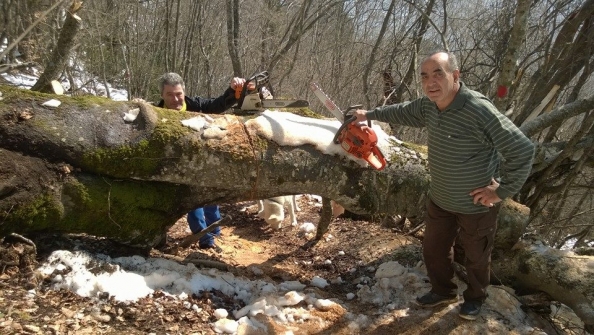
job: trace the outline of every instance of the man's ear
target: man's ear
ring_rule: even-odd
[[[460,76],[460,70],[458,69],[453,71],[454,82],[457,83],[459,82]]]

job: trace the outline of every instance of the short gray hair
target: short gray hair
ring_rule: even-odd
[[[185,92],[185,87],[184,82],[182,78],[179,74],[173,72],[169,72],[164,74],[159,78],[158,85],[160,93],[163,93],[164,86],[172,86],[181,85]]]
[[[436,54],[441,53],[445,53],[448,57],[448,62],[447,62],[449,71],[452,72],[456,70],[459,70],[459,66],[458,64],[457,57],[451,52],[443,50],[437,50],[430,52],[423,60],[423,61]]]

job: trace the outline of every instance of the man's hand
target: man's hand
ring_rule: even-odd
[[[494,204],[502,201],[497,194],[495,190],[499,187],[499,183],[496,182],[495,179],[492,179],[490,185],[480,188],[473,190],[470,194],[473,198],[474,204],[480,204],[489,207],[493,207]]]
[[[367,110],[363,110],[359,109],[351,113],[348,114],[356,117],[356,120],[353,122],[357,123],[362,122],[367,120],[366,114],[367,112]]]
[[[244,78],[235,77],[231,80],[230,84],[230,88],[234,90],[235,90],[239,87],[240,89],[244,85],[246,81]],[[255,89],[255,84],[252,80],[248,85],[248,91],[251,91]]]

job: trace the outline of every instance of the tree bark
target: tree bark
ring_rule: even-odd
[[[129,244],[149,245],[188,210],[208,204],[258,199],[287,194],[317,194],[335,200],[353,213],[392,213],[420,215],[424,209],[423,198],[430,180],[424,162],[416,156],[395,161],[387,169],[379,172],[319,151],[310,146],[282,147],[259,134],[254,122],[234,116],[213,115],[217,119],[230,119],[222,139],[203,139],[199,133],[181,125],[180,121],[196,114],[164,110],[133,102],[117,102],[95,97],[85,100],[60,95],[61,107],[54,109],[40,105],[54,96],[2,86],[4,100],[0,107],[1,176],[4,184],[0,187],[0,232],[15,231],[24,233],[49,229],[73,232],[85,231],[91,234],[113,238]],[[121,118],[131,110],[139,108],[139,116],[134,122],[128,123]]]
[[[239,27],[240,23],[239,16],[239,2],[236,0],[227,0],[226,3],[227,32],[227,44],[230,57],[233,68],[234,76],[239,77],[243,77],[242,69],[240,60],[239,49],[240,48],[239,41],[240,41],[239,34],[240,29]]]
[[[540,70],[534,74],[527,89],[525,98],[518,97],[518,101],[522,101],[520,112],[514,119],[514,123],[520,127],[532,111],[552,89],[556,84],[563,90],[579,72],[589,63],[592,40],[588,38],[594,28],[591,18],[594,13],[594,0],[585,0],[577,11],[567,17],[555,38],[554,42],[547,54]],[[554,100],[558,99],[557,95]]]
[[[529,0],[519,0],[517,4],[516,13],[510,36],[509,38],[508,47],[503,58],[501,71],[497,83],[497,87],[505,90],[501,92],[506,92],[513,86],[519,84],[514,82],[518,68],[518,60],[522,45],[526,37],[526,33],[528,25],[528,20],[530,12],[530,8],[533,2]],[[509,102],[509,94],[503,93],[500,97],[499,93],[494,100],[494,104],[500,111],[505,112],[506,109]]]

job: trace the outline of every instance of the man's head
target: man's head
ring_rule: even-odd
[[[162,98],[164,102],[164,107],[170,109],[181,110],[184,104],[185,88],[184,83],[182,78],[179,74],[175,73],[164,73],[159,80],[159,88]]]
[[[421,77],[422,87],[425,94],[431,101],[435,102],[437,106],[440,110],[444,110],[454,99],[460,87],[459,80],[460,76],[460,72],[456,58],[452,53],[441,51],[432,53],[423,60],[421,64]]]

